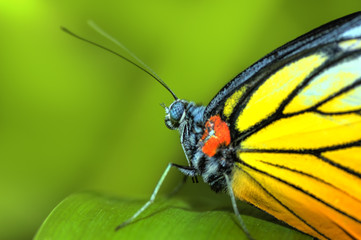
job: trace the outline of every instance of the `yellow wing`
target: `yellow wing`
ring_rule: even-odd
[[[246,103],[237,103],[244,89],[237,92],[225,103],[223,115],[228,116],[236,110],[240,111],[234,121],[234,129],[239,135],[238,161],[234,170],[232,186],[235,196],[252,204],[294,227],[319,239],[361,239],[361,40],[353,39],[325,46],[293,58],[272,73],[268,75],[261,85],[252,90],[251,96],[247,96]]]

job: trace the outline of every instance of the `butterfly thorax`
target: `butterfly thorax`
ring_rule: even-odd
[[[234,151],[229,145],[231,141],[230,132],[227,123],[222,120],[220,116],[216,115],[211,117],[205,121],[203,117],[206,106],[198,105],[192,102],[188,102],[184,100],[175,100],[166,110],[166,115],[165,120],[166,126],[170,129],[179,131],[181,143],[188,162],[188,166],[179,166],[178,169],[184,174],[192,177],[201,176],[205,182],[209,184],[213,190],[217,192],[226,189],[226,183],[224,178],[224,174],[231,175],[233,167]]]

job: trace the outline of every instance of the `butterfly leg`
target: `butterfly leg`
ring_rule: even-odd
[[[170,163],[169,163],[166,168],[156,186],[149,200],[131,217],[115,228],[115,232],[116,231],[131,223],[132,222],[143,212],[153,203],[157,195],[160,188],[169,172],[172,167],[175,167],[187,176],[195,176],[196,173],[195,170],[189,167],[181,166],[176,164]]]
[[[240,226],[246,235],[249,240],[253,240],[253,239],[250,234],[239,212],[236,201],[231,184],[231,183],[227,174],[224,174],[225,179],[226,181],[228,192],[230,196],[232,204],[233,209],[238,221],[240,225]]]

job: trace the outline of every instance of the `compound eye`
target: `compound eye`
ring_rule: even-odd
[[[170,108],[169,111],[169,115],[171,120],[175,122],[179,122],[180,121],[185,109],[183,103],[179,101],[173,103]]]

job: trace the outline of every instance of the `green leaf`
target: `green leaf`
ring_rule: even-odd
[[[246,239],[246,236],[240,228],[231,209],[215,209],[207,211],[198,211],[190,206],[189,201],[174,198],[166,199],[158,199],[132,223],[115,232],[115,227],[120,224],[135,213],[146,201],[128,201],[93,193],[78,193],[70,196],[65,199],[54,209],[43,223],[35,237],[35,240],[51,239],[53,240],[62,239],[99,239],[103,240],[112,239],[168,239],[195,239],[199,240],[206,239]],[[240,208],[242,213],[247,212],[248,215],[241,215],[252,236],[256,239],[312,239],[312,238],[295,230],[289,228],[281,224],[259,210],[245,204],[242,204]]]

